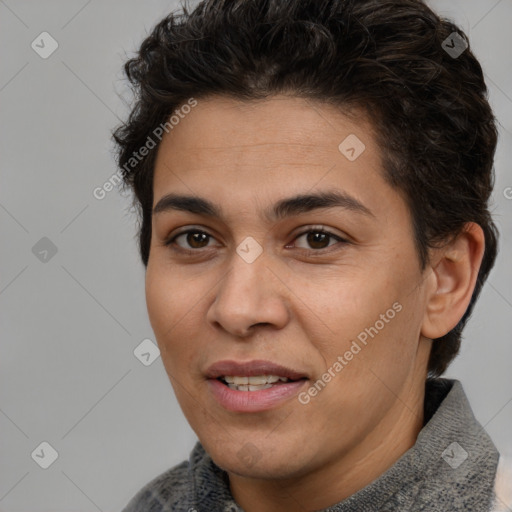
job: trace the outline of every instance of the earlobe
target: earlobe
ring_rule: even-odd
[[[477,223],[467,223],[462,233],[447,245],[435,251],[435,263],[432,268],[431,285],[427,292],[425,314],[421,332],[423,336],[432,339],[442,337],[456,326],[466,311],[471,299],[484,253],[485,245],[485,237],[482,229]]]

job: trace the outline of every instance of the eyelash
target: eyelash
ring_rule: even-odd
[[[214,238],[211,234],[199,229],[188,229],[190,230],[183,231],[176,234],[164,242],[164,245],[174,251],[192,255],[196,255],[207,250],[209,248],[187,249],[177,246],[175,242],[178,237],[192,233],[198,233],[207,235],[210,238]],[[322,233],[336,240],[343,245],[349,244],[349,241],[323,228],[311,228],[300,233],[295,237],[294,241],[304,235],[311,233]],[[309,249],[298,248],[308,256],[311,255],[317,255],[320,253],[331,252],[330,250],[332,246],[328,246],[321,249]]]

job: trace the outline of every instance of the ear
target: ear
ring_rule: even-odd
[[[471,299],[484,253],[485,245],[485,238],[482,228],[477,224],[472,222],[466,224],[462,233],[446,246],[435,250],[432,260],[434,264],[426,299],[426,308],[421,333],[425,337],[435,339],[443,336],[456,326],[466,311]]]

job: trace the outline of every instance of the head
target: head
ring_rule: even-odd
[[[462,332],[497,255],[497,233],[487,207],[493,184],[493,162],[497,133],[481,68],[469,47],[455,59],[443,49],[443,42],[455,31],[465,40],[464,32],[417,0],[316,1],[204,1],[191,12],[165,17],[144,41],[137,56],[124,67],[138,98],[128,122],[115,131],[119,165],[140,214],[139,248],[146,271],[146,292],[149,316],[168,373],[184,413],[216,463],[241,474],[256,474],[257,466],[244,462],[243,444],[248,440],[267,458],[266,470],[282,477],[328,463],[329,457],[347,453],[379,425],[398,423],[404,414],[403,400],[419,400],[426,376],[441,376],[459,350]],[[298,371],[297,397],[276,406],[241,412],[221,406],[211,388],[211,365],[222,360],[248,361],[266,359]]]

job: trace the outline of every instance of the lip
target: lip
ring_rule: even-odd
[[[253,360],[245,362],[239,362],[231,360],[223,360],[212,364],[206,371],[206,377],[210,379],[216,379],[222,376],[248,376],[271,375],[276,375],[282,377],[286,377],[292,380],[296,380],[309,377],[303,372],[285,367],[266,360]]]
[[[284,402],[298,394],[308,381],[308,376],[297,370],[292,369],[264,360],[254,360],[246,362],[239,362],[226,360],[217,362],[210,366],[206,372],[208,387],[213,396],[222,407],[232,412],[259,412],[276,408]],[[275,375],[291,379],[296,382],[280,383],[269,388],[256,391],[243,391],[233,390],[220,381],[217,377],[226,376],[244,376]]]
[[[231,389],[220,381],[216,379],[209,379],[207,383],[213,396],[221,406],[230,411],[237,412],[259,412],[269,410],[277,407],[287,400],[297,395],[308,381],[306,379],[293,382],[277,384],[270,388],[254,391],[240,391]]]

